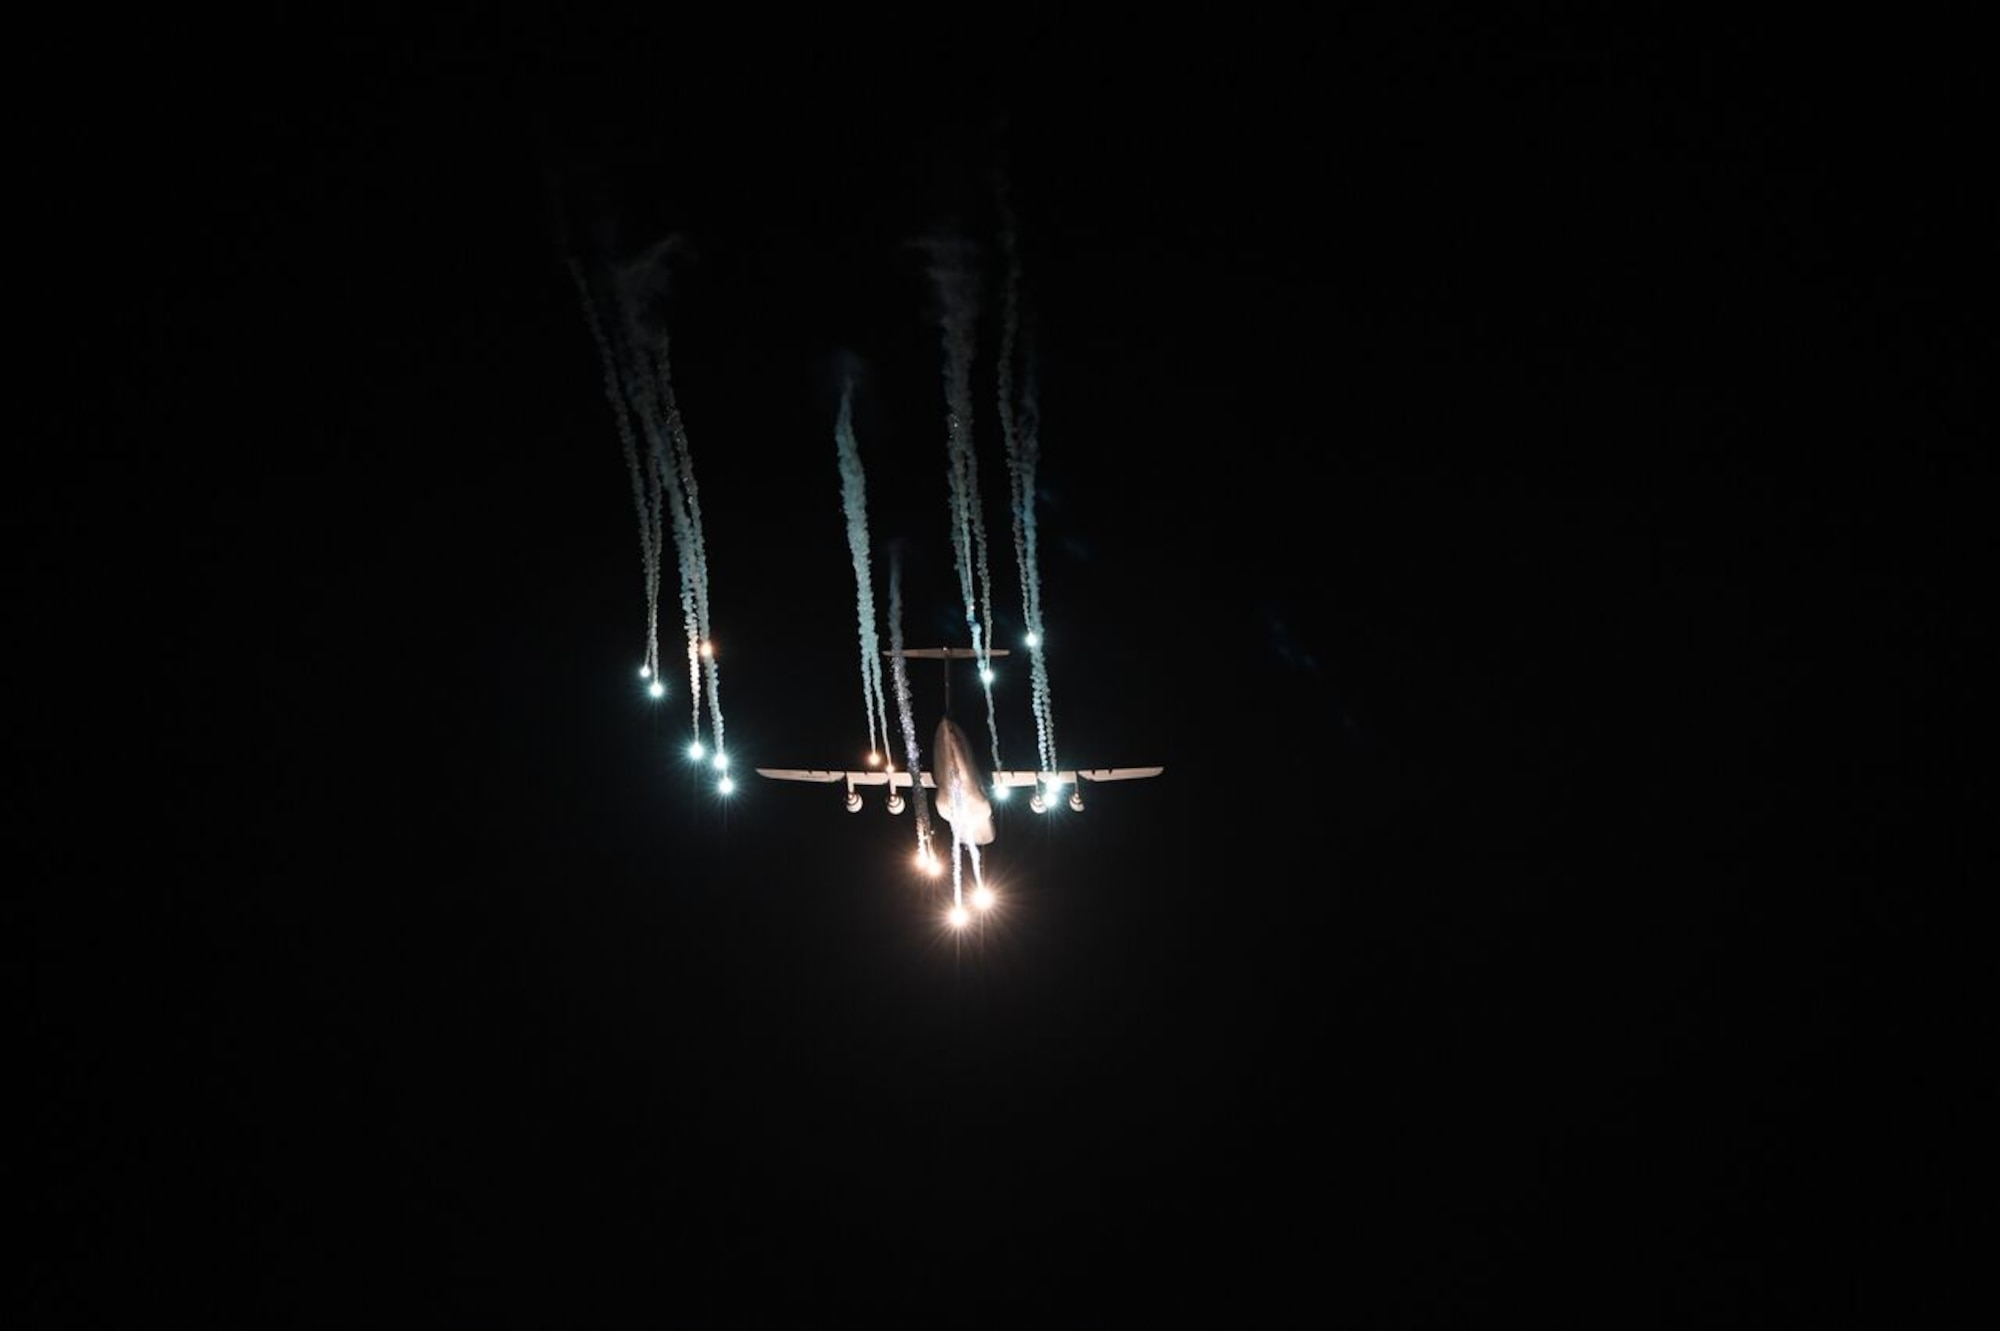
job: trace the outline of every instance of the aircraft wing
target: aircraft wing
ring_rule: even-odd
[[[1079,780],[1095,782],[1151,778],[1163,774],[1164,766],[1112,768],[1078,769],[1049,772],[1029,771],[1002,771],[994,773],[993,784],[997,786],[1016,787],[1033,787],[1039,784],[1058,786],[1077,784]]]
[[[760,768],[755,769],[759,775],[774,779],[822,783],[844,783],[850,787],[865,786],[891,786],[897,788],[908,788],[912,785],[911,775],[906,771],[885,772],[880,770],[856,771],[813,769]],[[931,772],[926,771],[921,774],[921,783],[926,789],[935,788]]]

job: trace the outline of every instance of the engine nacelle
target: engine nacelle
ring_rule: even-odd
[[[856,813],[860,812],[863,806],[862,796],[856,791],[849,789],[845,796],[845,805],[847,812]]]
[[[1071,810],[1077,812],[1082,812],[1084,808],[1084,801],[1080,789],[1072,791],[1068,799],[1068,805]]]
[[[1029,798],[1029,806],[1034,813],[1041,814],[1046,812],[1046,803],[1041,793],[1037,792]]]
[[[900,793],[892,789],[887,798],[886,806],[890,814],[899,814],[903,812],[906,806],[906,801]]]

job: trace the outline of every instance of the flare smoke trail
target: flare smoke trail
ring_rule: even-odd
[[[654,542],[663,548],[665,527],[670,520],[676,548],[683,627],[687,642],[690,697],[694,735],[699,742],[702,693],[698,650],[701,639],[696,594],[698,573],[686,502],[673,456],[670,421],[675,412],[671,381],[661,377],[665,363],[663,346],[650,359],[640,350],[665,335],[648,332],[628,292],[621,290],[621,315],[628,346],[628,381],[636,386],[632,394],[637,415],[649,445],[647,460],[653,507]]]
[[[605,394],[612,410],[631,483],[641,545],[646,609],[645,672],[650,679],[659,679],[658,618],[660,539],[657,510],[640,460],[631,404],[618,367],[618,360],[602,320],[584,268],[573,256],[565,260],[575,285],[591,337],[602,364]]]
[[[1002,223],[1001,243],[1006,262],[1001,346],[998,361],[998,407],[1008,464],[1015,557],[1020,576],[1024,624],[1030,645],[1032,706],[1041,771],[1058,769],[1041,611],[1039,564],[1034,507],[1035,471],[1038,461],[1038,418],[1032,355],[1021,353],[1026,369],[1017,413],[1013,377],[1020,318],[1022,271],[1011,203],[1002,177],[998,189]]]
[[[614,406],[641,515],[642,543],[647,559],[649,607],[649,671],[658,679],[657,605],[666,528],[670,521],[676,549],[683,623],[686,635],[694,739],[700,742],[704,658],[707,664],[707,698],[718,761],[724,752],[723,720],[719,696],[719,666],[702,648],[710,641],[708,610],[708,568],[691,453],[675,396],[663,317],[646,307],[664,280],[659,263],[671,240],[660,242],[628,264],[614,266],[609,278],[615,319],[600,319],[580,267],[572,266],[606,370],[607,391],[615,395]],[[647,446],[643,458],[638,450],[641,436]]]
[[[908,678],[902,626],[901,570],[900,549],[892,544],[889,557],[888,617],[890,626],[892,674],[900,724],[905,744],[907,771],[912,775],[911,801],[915,814],[919,855],[928,859],[932,854],[933,837],[929,817],[929,805],[921,785],[921,752],[913,718],[912,696]]]
[[[975,842],[959,840],[954,826],[952,878],[954,906],[963,906],[963,875],[960,852],[961,848],[966,852],[964,857],[970,864],[975,885],[983,887],[983,874],[980,848]]]
[[[699,498],[691,452],[672,378],[669,341],[663,314],[654,317],[646,345],[651,354],[652,380],[658,403],[660,428],[656,432],[656,461],[662,472],[662,492],[672,509],[673,527],[682,566],[684,619],[687,628],[691,690],[695,697],[694,736],[700,738],[699,704],[705,682],[712,738],[718,763],[724,760],[726,741],[719,692],[719,665],[712,651],[708,565]],[[665,279],[660,265],[672,241],[663,241],[641,256],[634,268],[636,282],[659,284]],[[637,322],[640,311],[634,310],[635,332],[643,332]]]
[[[852,376],[844,384],[835,431],[848,543],[855,576],[864,708],[867,712],[871,752],[887,751],[889,733],[869,557],[865,476],[852,423]]]
[[[1033,644],[1030,648],[1032,691],[1037,711],[1038,741],[1044,745],[1044,770],[1059,769],[1053,705],[1045,654],[1047,636],[1043,624],[1037,531],[1034,507],[1034,473],[1039,451],[1035,368],[1031,360],[1027,365],[1018,416],[1023,460],[1020,520],[1026,560],[1023,576],[1024,620]]]
[[[959,253],[948,253],[945,244],[931,246],[931,274],[938,287],[944,338],[949,470],[952,512],[952,544],[963,603],[985,698],[994,768],[1003,767],[990,679],[990,649],[983,626],[991,622],[990,575],[972,432],[973,412],[971,378],[978,299],[976,274]],[[974,566],[977,570],[978,599],[975,603]]]
[[[674,404],[665,336],[662,332],[658,354],[661,379],[670,410],[668,418],[679,491],[684,500],[690,543],[691,582],[696,619],[696,644],[694,648],[706,668],[706,684],[712,734],[718,760],[726,754],[724,725],[719,695],[719,665],[712,648],[713,639],[709,614],[709,575],[699,497],[689,445],[681,414]]]

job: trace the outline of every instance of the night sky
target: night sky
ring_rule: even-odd
[[[676,15],[554,20],[457,5],[449,18],[334,17],[74,31],[19,53],[59,95],[15,93],[18,314],[33,346],[10,486],[10,993],[18,1265],[10,1325],[474,1326],[1119,1324],[1180,1314],[1237,1325],[1928,1326],[1991,1248],[1993,1209],[1975,1133],[1993,1111],[1976,904],[1994,804],[1974,736],[1990,643],[1992,214],[1962,33],[1699,32],[1643,23],[1329,20],[1324,29],[1078,33],[1025,14],[910,32],[762,16],[726,37]],[[1091,787],[1083,814],[1006,810],[984,863],[1005,904],[988,926],[954,938],[908,865],[911,823],[748,768],[855,764],[867,738],[832,422],[849,365],[878,559],[900,542],[910,644],[965,641],[949,542],[942,340],[924,243],[962,241],[984,266],[975,423],[1001,645],[1021,627],[993,381],[1000,268],[994,178],[1014,200],[1040,395],[1039,530],[1053,707],[1065,766],[1166,765],[1159,780]],[[722,801],[685,760],[687,689],[644,698],[641,556],[627,473],[565,254],[678,240],[665,319],[701,497],[736,793]],[[1000,685],[1011,766],[1033,766],[1024,655]],[[942,701],[937,667],[915,663],[925,741]]]

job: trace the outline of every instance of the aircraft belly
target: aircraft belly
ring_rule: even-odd
[[[958,840],[977,845],[991,844],[995,836],[991,806],[985,794],[984,783],[962,732],[946,717],[937,728],[933,753],[936,787],[935,806],[940,816],[950,823]]]

